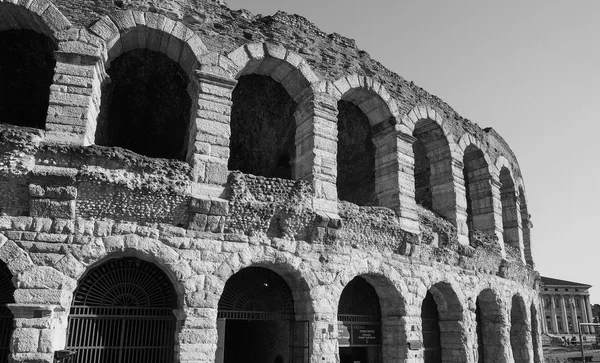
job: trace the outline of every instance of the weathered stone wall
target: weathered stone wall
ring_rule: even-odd
[[[376,290],[381,306],[383,362],[422,362],[421,303],[429,291],[438,305],[444,362],[477,362],[476,305],[481,308],[485,324],[481,327],[486,361],[540,360],[528,336],[538,336],[537,285],[530,245],[530,223],[522,177],[514,154],[496,132],[466,121],[441,100],[389,71],[356,47],[353,41],[336,34],[325,34],[302,17],[281,12],[267,18],[229,9],[219,1],[33,1],[25,2],[0,1],[0,32],[28,30],[45,35],[57,48],[44,130],[0,124],[0,262],[7,265],[13,277],[15,304],[8,304],[15,318],[10,350],[13,362],[51,362],[55,351],[64,348],[73,292],[86,273],[106,260],[130,255],[156,264],[170,277],[178,296],[176,350],[177,362],[220,362],[223,333],[217,321],[218,303],[228,278],[248,266],[269,268],[284,278],[293,293],[296,321],[309,321],[309,361],[338,362],[337,314],[341,291],[355,276],[361,276]],[[136,148],[111,137],[111,78],[122,60],[133,54],[131,61],[151,52],[168,56],[181,79],[187,77],[187,94],[192,102],[177,120],[188,128],[164,122],[139,154],[118,146]],[[171,103],[168,96],[141,101],[140,117],[127,132],[129,139],[152,133],[143,113],[153,108],[171,114],[162,102]],[[363,125],[352,133],[338,125],[350,108],[350,122],[361,121]],[[365,149],[373,155],[373,161],[341,166]],[[286,99],[266,110],[267,98],[284,95]],[[262,92],[261,79],[278,85],[273,92]],[[154,149],[169,148],[168,159],[155,158]],[[233,171],[229,161],[235,159],[240,169],[269,177]],[[186,140],[167,135],[175,128]],[[523,306],[514,314],[515,295]],[[361,135],[358,147],[347,141]],[[244,91],[253,97],[240,102]],[[476,149],[476,159],[464,157]]]

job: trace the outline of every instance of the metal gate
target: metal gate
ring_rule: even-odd
[[[75,294],[69,317],[69,331],[67,349],[77,352],[74,358],[75,363],[168,363],[174,361],[175,326],[176,322],[173,310],[176,306],[176,295],[172,285],[165,274],[152,264],[135,258],[123,258],[110,261],[90,271],[81,282]]]
[[[441,351],[442,353],[440,335],[441,335],[439,323],[439,315],[437,305],[434,300],[433,295],[428,291],[424,300],[423,300],[421,312],[423,338],[424,354],[424,363],[441,363],[442,360]]]
[[[10,352],[10,344],[13,327],[13,316],[6,304],[13,303],[14,299],[13,295],[15,289],[11,281],[12,275],[6,265],[0,261],[0,363],[7,363]]]

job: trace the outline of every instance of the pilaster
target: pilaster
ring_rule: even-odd
[[[375,171],[376,189],[379,205],[393,209],[400,218],[400,224],[404,230],[419,234],[419,225],[415,199],[414,160],[412,145],[416,140],[413,136],[396,131],[393,124],[388,123],[378,130],[374,130],[373,141],[376,147],[375,164]]]
[[[190,87],[189,94],[195,94],[190,124],[187,159],[192,167],[192,176],[194,181],[198,183],[198,194],[218,196],[227,180],[228,172],[227,168],[229,156],[229,142],[231,134],[230,121],[232,101],[231,102],[232,92],[238,81],[224,76],[202,71],[196,71],[196,77]]]
[[[59,305],[13,303],[7,305],[13,314],[15,326],[12,337],[11,362],[24,362],[54,363],[54,351],[64,349],[66,344],[67,322],[67,313],[63,307]]]
[[[337,201],[337,189],[336,185],[337,175],[337,103],[333,96],[323,93],[311,93],[305,95],[298,104],[295,114],[296,124],[296,156],[294,166],[294,178],[311,181],[314,187],[315,193],[313,201],[313,208],[317,211],[329,214],[335,219],[339,219]]]
[[[100,110],[101,85],[105,77],[104,66],[98,57],[59,51],[55,53],[56,63],[54,73],[53,83],[50,88],[49,104],[46,122],[46,141],[54,143],[76,145],[90,145],[94,143],[97,118]]]

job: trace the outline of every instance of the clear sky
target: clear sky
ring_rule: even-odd
[[[388,68],[443,99],[462,115],[483,127],[492,127],[502,135],[516,154],[523,174],[533,225],[532,240],[535,266],[542,275],[594,285],[591,291],[591,303],[600,303],[600,247],[596,245],[595,228],[600,226],[600,163],[599,122],[596,108],[600,100],[600,0],[530,0],[451,0],[226,0],[231,9],[244,8],[255,14],[271,15],[280,10],[304,16],[326,32],[335,32],[356,40],[357,45]]]

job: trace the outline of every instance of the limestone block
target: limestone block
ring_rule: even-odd
[[[65,201],[60,201],[48,199],[32,199],[30,205],[30,214],[35,217],[43,217],[66,218],[75,218],[75,200]]]
[[[30,353],[37,352],[38,348],[40,333],[40,329],[28,328],[18,328],[13,331],[11,351],[15,353]]]

